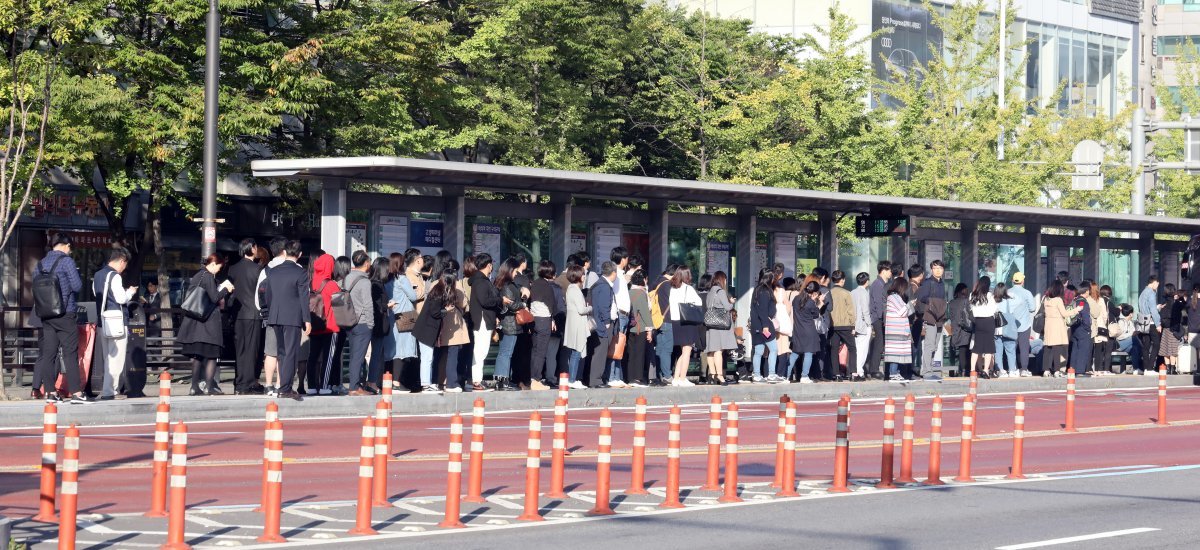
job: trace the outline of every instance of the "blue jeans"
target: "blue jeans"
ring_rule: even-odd
[[[900,373],[900,363],[888,363],[888,373],[889,377],[894,376],[898,376]]]
[[[673,377],[673,365],[671,360],[674,346],[674,342],[672,325],[668,322],[664,322],[658,333],[655,344],[655,351],[658,358],[658,364],[659,380],[669,379]]]
[[[1007,364],[1007,371],[1011,374],[1018,374],[1019,371],[1016,354],[1017,350],[1017,340],[1008,339],[1001,337],[995,337],[995,348],[998,356],[1003,352],[1003,359],[997,357],[996,364],[996,368],[1002,368],[1002,364]]]
[[[432,384],[432,373],[435,362],[435,348],[426,345],[422,343],[418,342],[420,361],[420,383],[422,387],[427,386]]]
[[[606,383],[616,380],[623,380],[623,375],[622,360],[613,359],[609,359],[608,366],[608,372],[604,379]],[[619,313],[618,320],[616,324],[617,332],[612,335],[613,338],[617,338],[617,334],[623,333],[627,330],[629,318],[627,314]]]
[[[465,366],[459,360],[461,345],[451,345],[442,347],[436,348],[437,357],[446,356],[446,388],[461,387],[462,381],[467,373]]]
[[[569,381],[573,384],[577,379],[579,364],[581,360],[581,355],[578,350],[570,349],[567,360],[567,370]]]
[[[1128,354],[1133,370],[1142,370],[1141,343],[1139,339],[1131,337],[1124,339],[1117,340],[1117,349]]]
[[[363,382],[363,371],[366,364],[367,349],[372,339],[372,328],[364,324],[358,324],[348,331],[347,337],[349,350],[349,360],[348,364],[349,372],[349,389],[353,390],[358,388]]]
[[[795,352],[789,352],[787,359],[787,364],[786,371],[784,375],[784,379],[790,380],[794,371],[794,367],[796,362],[800,355],[799,353]]]
[[[753,361],[754,371],[757,372],[760,361],[763,357],[764,349],[767,353],[767,362],[762,367],[762,376],[766,376],[773,373],[777,360],[777,344],[776,340],[771,340],[763,344],[756,344],[753,348]]]
[[[500,339],[497,355],[495,362],[494,378],[511,378],[511,363],[517,340],[517,335],[502,335]]]

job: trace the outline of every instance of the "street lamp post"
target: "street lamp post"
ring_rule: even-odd
[[[220,54],[219,50],[220,28],[220,20],[218,12],[218,0],[209,0],[209,11],[207,16],[206,29],[205,91],[204,93],[205,105],[203,165],[203,192],[201,209],[202,233],[201,249],[203,258],[213,254],[216,248],[216,226],[217,160],[219,141],[217,125],[219,109],[218,96]]]

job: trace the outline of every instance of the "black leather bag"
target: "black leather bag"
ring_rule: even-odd
[[[705,312],[703,307],[698,305],[687,303],[682,303],[679,305],[680,315],[680,321],[682,324],[697,325],[702,325],[705,321]]]
[[[217,304],[211,300],[204,288],[199,285],[193,285],[189,290],[184,299],[181,308],[187,317],[201,321],[206,321],[215,309]]]
[[[49,271],[41,271],[39,261],[39,271],[32,280],[32,291],[34,302],[34,312],[41,320],[60,318],[66,314],[65,305],[62,298],[61,287],[55,273],[56,267],[63,257],[60,257],[53,262]]]

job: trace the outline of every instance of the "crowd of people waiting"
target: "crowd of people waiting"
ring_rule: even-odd
[[[1125,374],[1175,370],[1181,349],[1200,344],[1200,285],[1188,292],[1150,277],[1135,306],[1113,302],[1111,288],[1086,279],[1073,284],[1060,272],[1040,297],[1024,289],[1025,275],[1015,272],[1009,286],[981,276],[973,286],[944,287],[945,265],[939,260],[908,268],[879,261],[875,277],[816,268],[802,277],[787,277],[782,263],[759,271],[755,287],[740,300],[722,270],[695,278],[687,265],[669,265],[662,273],[649,274],[641,258],[618,246],[596,267],[585,253],[572,254],[561,268],[547,259],[532,267],[521,253],[500,261],[483,252],[457,260],[447,251],[425,256],[417,248],[372,259],[363,249],[338,258],[320,251],[304,262],[299,242],[276,237],[265,251],[249,238],[240,242],[240,260],[229,267],[218,253],[204,259],[181,305],[184,313],[177,339],[192,364],[192,395],[220,395],[218,362],[224,347],[221,308],[233,318],[237,364],[233,393],[298,398],[302,395],[380,394],[385,372],[393,372],[397,389],[412,372],[409,388],[417,393],[535,390],[555,387],[562,372],[574,389],[716,384],[883,380],[900,383],[941,380],[946,344],[961,376],[973,369],[981,378],[1063,376],[1069,366],[1082,375],[1112,375],[1115,351],[1129,358]],[[44,326],[34,385],[49,399],[59,398],[52,387],[56,357],[77,353],[73,303],[82,285],[70,256],[70,237],[60,234],[35,274],[55,284],[53,293],[35,293],[35,324]],[[93,282],[101,323],[98,347],[105,363],[102,399],[113,399],[125,360],[125,308],[135,293],[120,282],[130,254],[117,248]],[[67,368],[70,400],[89,402]],[[484,381],[484,365],[495,347],[493,381]],[[697,383],[687,375],[695,355],[701,365]],[[44,304],[56,291],[61,298],[58,311]]]

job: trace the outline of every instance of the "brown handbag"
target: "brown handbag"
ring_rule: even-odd
[[[616,360],[623,360],[627,338],[626,334],[622,332],[617,334],[611,339],[607,354],[608,358]]]
[[[401,333],[411,332],[415,326],[417,315],[416,310],[402,313],[396,315],[395,324],[397,331]]]
[[[530,324],[534,322],[534,316],[528,308],[524,308],[516,311],[515,316],[515,320],[518,325],[525,325]]]

